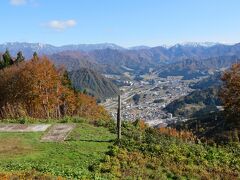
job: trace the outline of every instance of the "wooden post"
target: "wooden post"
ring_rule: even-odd
[[[117,137],[119,141],[121,138],[121,98],[119,94],[118,97],[118,102],[117,117]]]
[[[196,122],[195,129],[198,134],[198,119],[196,119]]]

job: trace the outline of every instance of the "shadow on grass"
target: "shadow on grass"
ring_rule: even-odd
[[[110,140],[89,140],[85,139],[81,139],[78,141],[91,142],[114,142],[114,139]]]
[[[71,140],[72,139],[66,141],[74,141],[87,142],[115,142],[115,139],[107,140],[91,140],[85,139]]]

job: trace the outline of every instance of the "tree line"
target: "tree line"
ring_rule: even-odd
[[[70,79],[69,79],[67,71],[62,67],[58,68],[46,57],[38,57],[37,53],[34,53],[31,60],[26,61],[21,51],[18,53],[16,59],[12,58],[8,50],[7,50],[2,56],[0,62],[0,118],[16,118],[26,116],[37,118],[60,118],[64,116],[72,116],[76,115],[92,119],[107,119],[109,118],[108,114],[103,107],[98,105],[94,97],[91,97],[81,92],[76,91],[72,88]]]
[[[0,69],[1,69],[5,68],[14,64],[17,64],[24,61],[25,60],[25,56],[24,58],[22,51],[20,51],[17,53],[17,57],[15,59],[13,58],[12,57],[10,54],[9,50],[7,48],[5,52],[0,58]],[[32,55],[37,56],[37,53],[36,52]]]

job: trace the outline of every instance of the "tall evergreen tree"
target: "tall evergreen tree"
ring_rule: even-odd
[[[1,59],[0,61],[0,69],[3,69],[4,67],[4,63]]]
[[[25,60],[24,55],[23,57],[22,51],[20,51],[17,53],[17,57],[15,62],[18,63],[19,63]]]
[[[38,55],[37,52],[34,52],[33,55],[33,59],[36,60],[38,59]]]
[[[71,80],[67,71],[65,70],[63,74],[63,77],[62,84],[66,87],[70,89],[73,89],[73,86]]]
[[[83,92],[83,94],[87,95],[88,93],[86,89],[84,89]]]
[[[10,53],[8,49],[7,48],[4,54],[3,53],[3,57],[4,67],[5,67],[9,66],[13,64],[13,59],[11,57]]]
[[[0,69],[3,69],[4,67],[4,63],[2,57],[2,55],[0,55]]]

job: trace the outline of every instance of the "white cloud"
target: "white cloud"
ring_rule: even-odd
[[[38,4],[37,0],[9,0],[10,4],[14,6],[31,5],[30,6],[34,7],[38,7],[39,6],[39,2]]]
[[[23,5],[27,3],[27,1],[25,0],[10,0],[10,4],[16,6]]]
[[[77,22],[75,20],[71,19],[69,20],[63,21],[57,20],[53,20],[48,23],[47,22],[47,27],[57,30],[58,30],[60,31],[65,29],[68,28],[76,26]]]

